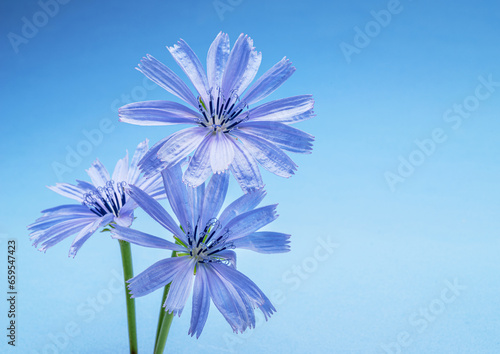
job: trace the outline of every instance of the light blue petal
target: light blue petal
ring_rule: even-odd
[[[158,200],[166,198],[165,189],[164,190],[163,180],[160,173],[158,173],[148,178],[142,177],[138,179],[136,186],[141,189],[146,193],[153,198]]]
[[[144,156],[148,150],[148,139],[145,140],[138,144],[131,161],[130,166],[128,173],[127,180],[128,184],[136,184],[141,172],[138,166],[140,161]]]
[[[199,59],[193,51],[184,40],[180,39],[173,47],[166,47],[178,64],[189,78],[205,103],[209,103],[209,96],[208,94],[209,90],[207,77],[204,69]]]
[[[254,78],[257,72],[261,62],[261,53],[257,53],[253,46],[253,40],[246,35],[241,34],[237,40],[230,54],[224,73],[222,81],[222,89],[225,97],[229,97],[232,91],[233,92],[240,96]]]
[[[178,225],[170,215],[156,200],[140,189],[133,185],[128,186],[131,188],[127,192],[145,212],[161,225],[176,236],[182,238],[183,234]]]
[[[180,316],[188,298],[191,292],[194,276],[194,269],[196,262],[194,259],[190,259],[182,268],[180,268],[173,278],[170,287],[167,298],[163,306],[168,313],[172,313]]]
[[[43,210],[41,213],[48,214],[56,214],[60,215],[67,214],[71,215],[76,214],[94,215],[85,205],[77,204],[65,204],[67,205],[62,205],[55,207]]]
[[[56,223],[46,229],[36,231],[30,234],[30,238],[33,242],[33,246],[37,247],[41,243],[39,250],[44,252],[51,247],[84,228],[88,225],[93,223],[98,218],[95,214],[93,217],[77,218],[67,219]]]
[[[182,99],[187,103],[191,104],[194,108],[198,109],[198,102],[188,87],[173,71],[150,55],[143,58],[138,66],[138,70],[142,72],[146,76],[155,83],[169,92]]]
[[[267,97],[283,84],[295,71],[295,68],[292,66],[290,61],[285,57],[276,64],[263,75],[251,86],[242,99],[242,101],[248,105],[250,105]]]
[[[246,249],[254,251],[261,253],[269,254],[274,253],[281,253],[290,252],[290,247],[289,242],[290,235],[276,232],[255,232],[247,236],[234,240],[233,243],[236,248]]]
[[[247,193],[264,187],[263,181],[260,173],[258,164],[253,157],[238,144],[234,144],[233,148],[235,153],[233,161],[230,166],[230,170],[238,182],[243,191]]]
[[[237,289],[245,293],[253,304],[261,310],[265,316],[266,321],[276,310],[270,301],[254,282],[237,270],[222,264],[214,264],[213,267],[221,276],[229,282]]]
[[[206,225],[208,221],[212,218],[217,216],[224,202],[227,192],[229,184],[229,179],[230,175],[226,172],[227,173],[214,174],[208,183],[205,192],[201,215],[201,225]]]
[[[28,230],[35,231],[44,230],[54,225],[67,220],[90,219],[97,217],[97,215],[93,213],[86,207],[82,205],[81,206],[75,205],[77,206],[64,205],[67,208],[61,209],[57,212],[48,213],[39,218],[32,224],[28,226]],[[77,207],[83,207],[81,208],[75,208]]]
[[[186,186],[182,181],[182,170],[180,164],[179,164],[162,171],[162,176],[167,197],[172,209],[180,223],[185,228],[191,222],[192,218]]]
[[[112,179],[116,183],[124,182],[128,182],[128,169],[129,165],[128,158],[128,152],[127,150],[126,155],[123,159],[118,160],[118,161],[113,172]]]
[[[275,145],[262,138],[241,132],[241,130],[233,133],[243,142],[244,146],[261,165],[270,172],[282,177],[288,178],[292,176],[297,169],[297,165],[280,149]]]
[[[197,269],[193,290],[192,309],[190,326],[188,334],[192,336],[196,335],[196,339],[200,336],[207,320],[210,306],[210,296],[208,286],[208,282],[205,267],[200,265]]]
[[[205,191],[205,184],[201,184],[200,186],[196,187],[186,187],[188,198],[188,205],[190,209],[190,215],[192,216],[191,225],[197,225],[201,218],[201,212]],[[201,225],[202,228],[205,225]]]
[[[111,180],[110,179],[110,176],[107,170],[103,164],[98,160],[100,159],[96,159],[92,164],[90,168],[86,171],[91,179],[93,184],[97,187],[101,187],[105,185],[107,181]]]
[[[207,132],[206,128],[202,127],[193,127],[184,129],[173,134],[169,138],[158,151],[158,156],[162,161],[166,163],[166,167],[172,166],[180,162],[185,158],[193,151],[195,150],[205,137]]]
[[[196,124],[200,117],[200,114],[188,108],[181,104],[175,102],[158,100],[156,101],[147,101],[131,103],[124,106],[119,109],[119,120],[126,123],[144,126],[160,126],[176,124]]]
[[[71,185],[73,184],[63,183],[56,183],[56,185],[54,186],[47,186],[49,189],[61,195],[78,201],[78,202],[82,202],[83,200],[83,196],[87,193],[87,189],[84,189],[79,186]]]
[[[157,154],[160,149],[171,136],[167,136],[159,141],[143,156],[139,162],[139,166],[140,170],[144,173],[144,177],[149,178],[154,175],[161,172],[166,166],[166,164],[158,158]]]
[[[192,187],[196,187],[204,183],[211,173],[212,172],[210,162],[210,149],[213,139],[213,135],[209,133],[202,141],[197,148],[193,156],[190,160],[188,167],[184,173],[183,178],[183,182],[187,184]]]
[[[235,154],[234,149],[234,138],[222,133],[218,133],[213,137],[210,149],[210,162],[212,169],[213,173],[219,173],[223,172],[227,170],[234,159]]]
[[[235,217],[226,224],[224,228],[226,228],[230,230],[228,241],[234,240],[248,235],[256,231],[275,220],[278,216],[276,213],[277,204],[274,204],[248,211]]]
[[[311,95],[301,95],[277,100],[265,103],[249,110],[248,113],[250,121],[272,121],[286,123],[293,123],[314,117],[313,106],[314,108],[314,101]]]
[[[68,256],[75,257],[79,250],[83,245],[95,232],[98,228],[105,225],[109,223],[114,219],[114,215],[108,214],[94,221],[94,223],[90,224],[80,231],[73,241]]]
[[[161,260],[157,262],[135,277],[127,281],[129,283],[128,287],[133,298],[144,296],[170,283],[176,274],[184,268],[188,263],[187,257],[172,257]]]
[[[224,280],[220,275],[220,273],[215,271],[212,265],[200,265],[205,267],[207,277],[210,296],[214,304],[230,325],[234,332],[242,332],[251,325],[251,322],[247,310],[247,306],[237,291],[232,284]]]
[[[309,154],[312,150],[312,142],[315,140],[313,136],[291,126],[283,123],[270,121],[248,121],[240,124],[238,127],[240,131],[257,136],[273,143],[282,149],[285,150],[297,153]]]
[[[154,248],[165,249],[177,251],[185,251],[186,249],[181,246],[158,237],[147,234],[127,227],[115,226],[111,230],[111,238],[117,239],[129,242],[140,246]]]
[[[230,47],[229,36],[221,31],[211,45],[208,52],[207,57],[207,71],[209,87],[212,88],[217,88],[221,87],[221,84],[225,66],[229,57],[230,51]]]
[[[228,265],[233,268],[236,269],[237,263],[237,256],[235,252],[230,250],[222,250],[224,251],[217,252],[217,257],[221,257],[222,258],[229,263]]]
[[[239,215],[248,211],[255,209],[262,201],[266,195],[266,191],[264,189],[260,189],[246,194],[237,199],[224,209],[219,218],[218,218],[221,225],[225,225],[229,221]]]

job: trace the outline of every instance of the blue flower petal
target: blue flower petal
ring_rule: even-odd
[[[162,174],[164,185],[168,200],[172,209],[181,225],[185,227],[190,223],[193,218],[191,214],[191,209],[188,204],[189,201],[186,186],[182,181],[182,170],[180,164],[179,164],[162,171]]]
[[[234,150],[234,157],[233,161],[230,166],[230,170],[238,182],[243,191],[247,193],[254,190],[259,189],[264,187],[258,164],[250,153],[240,147],[240,144],[234,144],[233,148]]]
[[[233,245],[237,248],[247,249],[261,253],[267,253],[265,254],[275,253],[279,253],[290,252],[290,247],[289,242],[290,235],[276,232],[255,232],[251,234],[233,241]]]
[[[224,202],[227,192],[229,184],[229,173],[221,173],[219,174],[214,174],[208,183],[206,188],[205,193],[201,214],[201,225],[206,225],[209,220],[213,217],[217,216]]]
[[[105,185],[107,181],[111,180],[110,179],[110,176],[107,170],[103,164],[98,160],[100,159],[96,159],[92,164],[90,168],[86,171],[91,179],[93,184],[97,187],[101,187]]]
[[[142,72],[147,77],[161,87],[190,104],[197,109],[198,107],[198,102],[188,87],[173,71],[150,55],[143,58],[138,66],[138,70]]]
[[[195,335],[197,339],[201,334],[207,320],[210,306],[210,296],[208,286],[208,282],[205,267],[203,266],[198,266],[193,288],[192,309],[190,325],[188,334],[192,336]]]
[[[216,88],[221,87],[222,79],[225,67],[230,54],[230,47],[229,36],[221,31],[211,45],[208,52],[207,57],[207,72],[209,87],[212,88]]]
[[[181,104],[175,102],[158,100],[156,101],[147,101],[131,103],[124,106],[119,109],[119,120],[126,123],[144,126],[159,126],[177,124],[196,124],[200,118],[200,114],[192,110]]]
[[[297,153],[302,153],[309,154],[312,150],[312,142],[315,140],[313,136],[291,126],[280,122],[266,121],[249,121],[243,123],[239,126],[239,130],[252,135],[257,136],[273,143],[281,149]]]
[[[229,221],[239,215],[246,212],[256,208],[262,201],[266,195],[266,191],[264,189],[260,189],[246,194],[237,199],[224,209],[219,218],[221,225],[225,225]]]
[[[163,306],[168,313],[172,313],[175,315],[180,315],[190,294],[194,278],[194,269],[196,262],[195,260],[187,260],[187,257],[180,257],[186,259],[184,266],[180,269],[178,271],[174,276],[171,283],[167,298]]]
[[[229,97],[234,91],[239,97],[255,77],[261,62],[261,53],[258,53],[253,46],[253,41],[249,36],[241,34],[237,40],[230,54],[225,70],[222,81],[222,90],[226,98]]]
[[[94,221],[94,223],[88,225],[80,231],[73,241],[69,252],[69,256],[75,257],[77,253],[82,246],[95,232],[98,228],[107,224],[113,220],[114,216],[112,214],[108,214]]]
[[[184,173],[183,178],[183,182],[190,186],[194,187],[198,186],[204,182],[212,172],[210,162],[210,147],[212,144],[213,136],[210,134],[205,137],[197,148],[194,154],[190,160],[188,167]]]
[[[211,142],[210,151],[210,162],[213,173],[220,173],[226,171],[234,159],[235,154],[234,149],[234,142],[231,140],[234,139],[222,133],[217,133],[213,138]]]
[[[285,57],[271,68],[263,75],[251,86],[242,99],[245,104],[249,105],[259,101],[267,97],[283,84],[295,71],[295,69],[291,64],[291,62]]]
[[[128,184],[136,184],[141,172],[138,166],[140,161],[148,151],[148,139],[146,139],[140,143],[139,143],[133,156],[130,165],[128,173],[127,180]]]
[[[247,295],[250,301],[264,313],[266,321],[276,310],[270,301],[254,282],[237,270],[220,263],[218,264],[214,264],[213,267],[221,276],[232,284],[236,288]]]
[[[61,195],[78,201],[78,202],[82,202],[83,200],[83,196],[87,191],[86,189],[80,188],[82,187],[66,183],[56,183],[56,185],[54,186],[47,186],[49,189]]]
[[[128,171],[129,165],[128,156],[128,152],[127,150],[126,156],[118,161],[113,172],[112,179],[115,183],[126,182],[128,182]]]
[[[207,77],[204,69],[199,59],[186,42],[181,39],[173,46],[167,48],[173,57],[189,78],[205,103],[209,102],[209,96],[208,94],[209,90]]]
[[[292,176],[297,169],[297,165],[280,149],[275,145],[262,138],[238,131],[234,133],[244,144],[244,146],[252,155],[266,170],[279,176],[287,178]]]
[[[193,150],[195,150],[207,134],[206,128],[202,127],[193,127],[184,129],[173,134],[163,145],[158,151],[157,156],[166,164],[166,168],[172,166],[178,163],[188,156]]]
[[[213,265],[201,265],[204,266],[207,274],[209,293],[214,304],[230,325],[234,332],[242,332],[250,326],[252,325],[251,318],[248,314],[248,308],[244,301],[241,297],[238,292],[230,282],[226,281],[221,277],[220,273],[215,271]],[[223,266],[228,268],[228,266]]]
[[[235,217],[226,224],[225,228],[229,229],[231,233],[229,236],[228,240],[234,240],[248,235],[258,230],[273,221],[278,217],[276,210],[277,204],[274,204],[248,211]]]
[[[133,298],[144,296],[170,283],[176,274],[186,266],[189,260],[185,257],[171,257],[158,261],[147,269],[128,281],[128,287]]]
[[[185,251],[184,247],[171,242],[161,238],[132,229],[127,227],[115,226],[111,231],[111,238],[117,239],[129,242],[140,246],[154,248],[165,249],[177,251]]]
[[[142,209],[156,221],[177,237],[183,237],[183,233],[177,224],[167,211],[153,198],[139,188],[133,185],[130,185],[129,195],[133,198]]]
[[[301,95],[272,101],[258,106],[249,110],[249,121],[273,121],[287,123],[294,123],[311,118],[315,116],[313,111],[314,101],[311,95]]]

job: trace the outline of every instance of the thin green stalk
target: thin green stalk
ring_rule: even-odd
[[[131,250],[130,243],[125,241],[119,240],[120,248],[121,252],[123,269],[125,285],[125,290],[127,313],[129,339],[130,353],[133,354],[138,354],[137,335],[136,321],[135,304],[135,299],[131,298],[128,290],[126,281],[133,277],[133,270]]]
[[[173,313],[168,315],[163,306],[165,302],[170,288],[170,283],[164,287],[163,297],[162,295],[162,301],[160,305],[160,309],[158,322],[155,343],[154,353],[159,354],[163,353],[171,324],[174,316]],[[172,251],[171,257],[176,257],[176,252]]]

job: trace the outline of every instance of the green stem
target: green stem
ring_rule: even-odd
[[[121,252],[123,269],[125,285],[125,291],[127,312],[128,330],[129,338],[130,354],[138,354],[137,335],[136,321],[135,304],[135,299],[131,298],[128,290],[126,281],[133,277],[133,272],[132,257],[130,243],[125,241],[119,240],[120,248]]]
[[[168,314],[163,307],[164,302],[165,303],[170,287],[170,283],[164,287],[163,297],[162,295],[162,301],[160,305],[160,309],[156,335],[154,353],[157,354],[162,354],[164,350],[166,343],[171,324],[174,316],[173,313]],[[176,257],[176,253],[177,252],[173,251],[171,257]]]

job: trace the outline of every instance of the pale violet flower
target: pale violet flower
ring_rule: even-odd
[[[179,164],[162,172],[167,197],[177,221],[154,199],[139,187],[131,185],[128,192],[143,210],[174,236],[175,243],[133,229],[117,226],[112,231],[112,237],[143,246],[176,251],[178,256],[161,260],[127,282],[133,298],[144,296],[170,283],[170,289],[164,305],[166,311],[180,315],[192,290],[193,291],[191,321],[189,334],[199,337],[207,319],[211,300],[236,333],[255,326],[255,316],[254,309],[261,309],[266,319],[276,311],[266,296],[251,280],[236,269],[236,254],[232,249],[241,248],[263,253],[289,252],[289,235],[280,233],[258,230],[276,219],[276,205],[272,205],[256,208],[266,194],[263,189],[245,194],[228,206],[220,213],[227,191],[229,180],[229,173],[214,174],[207,184],[192,188],[182,183],[182,171]]]
[[[200,185],[213,173],[219,173],[229,169],[245,192],[264,187],[258,164],[278,176],[290,177],[298,167],[283,150],[298,153],[311,153],[314,137],[289,125],[314,117],[312,95],[303,95],[271,101],[249,109],[250,106],[266,98],[285,82],[296,71],[286,56],[260,77],[254,84],[250,86],[261,64],[261,53],[256,52],[251,37],[241,34],[231,50],[228,35],[220,32],[208,50],[206,72],[197,56],[183,39],[168,50],[190,80],[197,91],[195,96],[188,87],[173,71],[150,55],[144,57],[137,69],[158,85],[187,103],[191,108],[172,101],[147,101],[128,104],[120,108],[119,115],[122,122],[141,125],[191,124],[195,126],[179,131],[157,143],[141,161],[141,168],[148,176],[178,163],[195,151],[183,176],[184,182],[195,187]]]
[[[165,198],[161,174],[148,179],[144,178],[138,168],[138,163],[148,150],[148,139],[138,145],[129,167],[128,153],[124,158],[118,161],[111,177],[106,169],[99,160],[95,161],[87,171],[92,183],[77,181],[76,185],[65,183],[59,183],[48,188],[61,195],[75,200],[81,204],[72,204],[62,205],[42,211],[43,215],[28,227],[33,245],[41,251],[45,251],[51,247],[72,235],[77,234],[70,247],[69,256],[75,256],[82,245],[101,227],[111,223],[127,227],[131,225],[134,217],[133,212],[137,205],[125,192],[127,184],[133,184],[141,188],[155,198]]]

